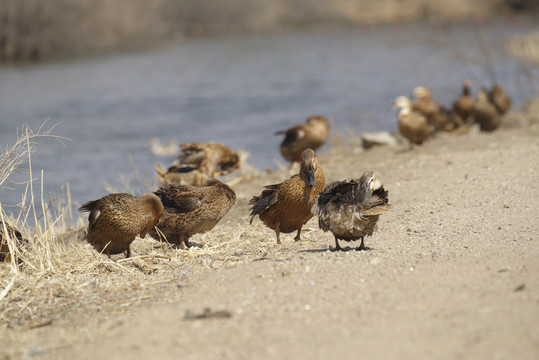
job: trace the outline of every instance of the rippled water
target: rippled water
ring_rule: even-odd
[[[310,114],[322,114],[331,119],[333,131],[353,129],[357,132],[380,130],[396,130],[395,114],[389,109],[397,95],[409,95],[414,86],[424,85],[430,88],[435,99],[448,105],[459,95],[462,79],[469,77],[476,88],[481,85],[490,86],[487,58],[481,44],[489,44],[488,53],[498,81],[505,86],[517,105],[537,90],[527,71],[531,71],[537,80],[537,71],[510,57],[504,50],[504,42],[514,35],[526,33],[536,27],[531,18],[514,21],[498,20],[483,24],[479,29],[473,24],[446,27],[439,25],[413,25],[370,27],[355,30],[289,34],[278,36],[192,40],[159,50],[29,66],[0,66],[0,144],[13,143],[18,129],[25,123],[34,129],[48,119],[48,125],[57,124],[52,133],[72,139],[63,143],[45,139],[31,159],[35,176],[44,168],[45,193],[59,194],[61,185],[69,182],[73,200],[79,203],[105,195],[104,182],[119,185],[120,173],[132,181],[133,187],[142,192],[142,186],[135,181],[129,156],[138,170],[153,175],[155,161],[167,166],[173,158],[154,157],[149,151],[148,142],[153,136],[165,141],[216,141],[250,152],[249,162],[260,169],[273,165],[275,160],[281,161],[278,146],[281,138],[273,136],[273,132],[303,121]],[[13,204],[20,200],[20,190],[0,189],[0,203]]]

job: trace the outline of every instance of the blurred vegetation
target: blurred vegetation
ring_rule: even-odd
[[[0,61],[32,61],[58,57],[77,56],[102,52],[142,48],[184,37],[199,36],[226,35],[241,33],[279,31],[300,27],[337,26],[341,27],[363,24],[411,21],[421,19],[437,19],[458,20],[475,17],[483,17],[504,11],[509,7],[526,9],[530,0],[409,0],[246,0],[36,0],[0,0]]]

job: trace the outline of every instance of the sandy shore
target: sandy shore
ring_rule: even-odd
[[[328,181],[359,176],[367,169],[375,170],[388,191],[393,210],[380,218],[378,232],[366,241],[369,250],[334,252],[331,234],[320,231],[314,218],[307,224],[302,243],[294,243],[292,234],[282,236],[283,246],[276,247],[274,234],[257,220],[252,226],[247,223],[248,199],[265,185],[289,177],[289,170],[277,171],[236,186],[238,203],[212,233],[192,238],[198,248],[171,260],[136,258],[120,263],[127,271],[110,266],[103,257],[97,266],[101,271],[90,285],[85,282],[72,291],[75,299],[57,308],[48,307],[50,321],[33,325],[13,322],[0,328],[0,356],[4,351],[6,359],[21,357],[41,359],[151,358],[170,359],[325,359],[329,358],[420,359],[537,359],[539,355],[539,129],[538,123],[515,126],[488,134],[477,132],[459,136],[443,135],[410,152],[405,145],[375,148],[361,154],[356,143],[335,145],[320,156]],[[179,250],[158,248],[153,241],[135,240],[134,253],[174,254]],[[144,281],[132,277],[139,272],[144,273]]]

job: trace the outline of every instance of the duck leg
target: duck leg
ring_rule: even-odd
[[[361,243],[360,244],[357,248],[356,250],[364,250],[365,248],[364,242],[364,238],[362,237],[361,239]]]
[[[188,250],[188,245],[187,247],[188,242],[185,239],[184,234],[180,234],[179,237],[179,245],[181,250]]]
[[[294,239],[295,241],[299,241],[302,239],[300,238],[301,234],[302,226],[300,226],[297,233],[296,237]]]
[[[334,235],[335,239],[335,243],[336,247],[335,250],[343,251],[342,250],[342,249],[339,244],[337,236]]]
[[[129,258],[131,255],[131,251],[129,246],[126,251],[126,258]]]
[[[280,229],[277,227],[275,230],[277,240],[277,244],[280,245],[281,245],[280,234]]]

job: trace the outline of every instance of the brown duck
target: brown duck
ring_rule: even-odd
[[[99,252],[103,252],[109,256],[125,252],[127,257],[131,256],[130,247],[136,236],[145,237],[147,232],[157,224],[163,212],[163,206],[158,197],[152,194],[146,194],[138,197],[125,193],[114,193],[97,200],[87,202],[80,207],[78,211],[89,211],[89,222],[87,238],[88,242]]]
[[[472,114],[474,122],[479,124],[481,131],[494,131],[500,126],[501,122],[501,116],[498,110],[495,105],[491,102],[489,98],[489,93],[484,89],[478,90],[477,96]]]
[[[329,122],[324,116],[311,116],[307,118],[306,122],[295,126],[289,129],[276,132],[275,134],[280,135],[284,134],[285,136],[280,146],[280,150],[283,157],[290,162],[300,162],[300,158],[303,151],[308,148],[316,150],[326,142],[329,136]]]
[[[474,105],[474,100],[471,94],[471,82],[469,79],[465,79],[463,83],[461,96],[454,102],[453,107],[453,114],[456,116],[455,121],[457,126],[467,124],[472,114]]]
[[[388,202],[388,192],[383,187],[372,171],[367,171],[358,179],[350,179],[333,182],[327,185],[319,196],[317,204],[320,228],[325,231],[331,231],[335,238],[336,250],[341,250],[338,240],[352,241],[361,240],[358,250],[365,249],[364,237],[374,232],[379,216],[391,208]]]
[[[157,178],[160,184],[166,186],[170,184],[183,185],[202,186],[206,186],[211,178],[205,174],[193,168],[172,166],[167,170],[163,169],[158,163],[155,166],[157,174]]]
[[[422,114],[412,110],[412,106],[411,101],[406,97],[400,96],[395,99],[394,108],[400,109],[398,116],[398,127],[401,134],[413,144],[419,145],[423,144],[425,140],[432,136],[433,132],[433,128],[428,122],[426,117]]]
[[[179,167],[185,167],[194,168],[209,177],[213,177],[230,173],[240,167],[240,157],[236,152],[223,144],[212,142],[206,142],[202,143],[189,143],[181,145],[181,152],[173,165]]]
[[[498,84],[494,84],[489,94],[489,98],[496,108],[499,113],[503,115],[508,111],[511,106],[512,102],[510,98],[506,94],[504,89]]]
[[[193,234],[204,233],[214,228],[215,226],[236,202],[236,195],[232,188],[216,179],[210,179],[206,186],[198,187],[187,185],[170,185],[158,189],[155,193],[163,203],[165,211],[156,227],[159,231],[153,229],[149,232],[152,237],[156,239],[160,238],[159,232],[162,233],[168,242],[179,245],[181,249],[187,249],[189,246],[188,240]]]
[[[296,241],[300,240],[302,226],[313,216],[311,209],[315,202],[318,194],[321,192],[325,185],[325,178],[323,170],[318,161],[318,157],[312,149],[307,149],[302,152],[299,174],[292,177],[279,184],[266,186],[260,196],[254,196],[248,204],[253,205],[250,217],[251,224],[254,218],[257,214],[265,225],[274,230],[276,234],[278,244],[281,244],[280,237],[280,232],[289,233],[297,230]]]
[[[419,86],[414,89],[413,92],[414,99],[413,110],[421,113],[426,116],[428,122],[437,130],[447,130],[451,128],[448,118],[449,112],[444,106],[432,100],[430,91],[426,87]]]
[[[24,239],[21,233],[16,228],[12,226],[8,223],[0,219],[0,261],[9,261],[10,255],[10,251],[8,243],[8,238],[18,247],[28,244],[28,240]]]
[[[241,164],[240,156],[234,151],[223,144],[211,142],[206,142],[202,143],[189,143],[181,145],[181,152],[171,167],[166,171],[156,164],[157,176],[159,181],[162,185],[175,184],[185,185],[204,186],[208,183],[208,180],[217,176],[227,174],[239,168]]]

